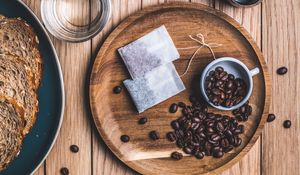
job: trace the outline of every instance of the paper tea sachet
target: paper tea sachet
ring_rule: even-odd
[[[148,72],[152,71],[156,67],[169,63],[179,58],[180,56],[171,38],[164,25],[163,25],[135,41],[123,47],[118,49],[118,51],[122,58],[133,80],[144,76]]]
[[[140,113],[153,106],[160,103],[186,89],[175,68],[172,62],[165,65],[160,66],[145,74],[145,76],[134,80],[124,80],[124,84],[130,94],[139,113]]]

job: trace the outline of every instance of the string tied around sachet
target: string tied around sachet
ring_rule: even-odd
[[[199,44],[198,46],[194,46],[181,48],[177,48],[178,50],[182,50],[197,49],[192,55],[189,60],[188,64],[183,74],[180,75],[180,77],[183,77],[188,71],[193,60],[197,54],[203,47],[207,47],[211,53],[213,57],[213,59],[216,59],[215,54],[212,48],[214,48],[222,46],[222,44],[214,43],[206,43],[203,34],[199,33],[194,37],[191,35],[189,35],[189,38],[193,40]]]

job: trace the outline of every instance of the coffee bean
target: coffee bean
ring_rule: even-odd
[[[191,125],[191,129],[194,131],[196,131],[200,125],[199,123],[192,123]]]
[[[214,133],[214,132],[213,128],[209,127],[206,129],[207,133]]]
[[[213,150],[213,157],[217,158],[221,158],[224,154],[223,152],[219,150],[215,150],[214,152]]]
[[[186,146],[186,147],[183,148],[183,151],[187,154],[191,154],[192,153],[192,149],[191,148]]]
[[[289,120],[285,120],[283,124],[284,128],[290,128],[291,126],[291,121]]]
[[[281,67],[277,69],[277,74],[282,75],[286,74],[288,70],[286,67]]]
[[[178,121],[175,120],[171,122],[171,124],[172,128],[176,130],[180,128],[180,126],[178,122]]]
[[[211,134],[211,140],[214,141],[218,141],[221,137],[217,134],[213,134],[212,136]]]
[[[176,144],[179,148],[183,148],[185,145],[184,141],[182,140],[178,140],[177,139]]]
[[[174,103],[170,106],[169,111],[171,113],[176,113],[178,109],[178,105],[175,103]]]
[[[219,66],[215,68],[215,72],[216,71],[220,73],[224,71],[223,67]]]
[[[231,74],[228,74],[228,79],[230,80],[234,80],[235,78],[235,76]]]
[[[222,76],[221,74],[221,80],[223,81],[227,81],[228,77],[228,74],[225,72],[224,71]],[[223,84],[224,84],[224,83],[223,82]]]
[[[218,132],[223,132],[225,129],[223,124],[221,123],[223,122],[217,122],[216,126],[216,130],[220,131]]]
[[[221,94],[221,90],[214,88],[216,89],[212,89],[212,93],[215,95],[220,95]]]
[[[153,140],[158,140],[159,139],[159,135],[156,131],[153,131],[149,132],[149,137]]]
[[[116,94],[117,94],[121,93],[123,88],[121,86],[117,86],[113,88],[113,92]]]
[[[199,152],[195,153],[195,157],[198,159],[203,159],[205,154],[204,152],[197,151]]]
[[[234,134],[242,134],[244,131],[244,125],[239,125],[234,131],[233,130]]]
[[[129,142],[130,141],[130,137],[127,135],[122,135],[120,138],[121,141],[124,142]]]
[[[198,117],[193,117],[192,120],[192,122],[196,123],[200,123],[201,121],[201,119],[197,116]]]
[[[179,102],[178,105],[179,107],[184,108],[186,107],[186,104],[182,102]]]
[[[230,144],[228,140],[228,139],[225,138],[221,140],[220,145],[224,148],[226,148],[230,146]]]
[[[179,160],[183,158],[183,155],[181,153],[177,152],[173,152],[171,155],[171,159],[172,158],[175,160]]]
[[[215,72],[216,71],[210,71],[209,74],[209,76],[214,76]]]
[[[248,116],[252,114],[252,107],[251,106],[247,104],[246,107],[246,113]]]
[[[235,136],[233,145],[236,147],[240,146],[242,142],[241,138],[237,137],[236,138]]]
[[[65,167],[62,167],[60,170],[61,175],[69,175],[69,169]]]
[[[167,135],[168,140],[171,142],[177,141],[176,140],[176,136],[174,132],[168,132]]]
[[[267,120],[267,122],[271,122],[275,120],[276,118],[277,117],[273,114],[269,114]]]
[[[138,122],[141,126],[142,125],[146,123],[147,123],[148,119],[145,117],[143,117],[139,119]]]
[[[76,153],[79,151],[79,147],[76,145],[71,145],[70,148],[71,152]]]
[[[223,81],[219,80],[217,82],[216,80],[215,87],[220,87],[223,83]],[[208,86],[207,88],[209,88]]]
[[[184,137],[185,135],[185,133],[181,130],[176,130],[175,133],[176,136],[180,138]]]
[[[232,82],[231,80],[226,83],[226,89],[227,87],[230,91],[233,87],[233,80]]]

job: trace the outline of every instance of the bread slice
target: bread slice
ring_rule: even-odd
[[[22,142],[24,137],[22,133],[22,131],[24,127],[24,122],[22,108],[21,108],[14,103],[9,100],[4,98],[5,97],[0,97],[0,171],[4,170],[9,164],[18,154],[20,151]]]
[[[0,54],[8,54],[16,56],[19,56],[15,58],[20,59],[30,68],[34,78],[33,79],[34,83],[33,84],[36,90],[39,86],[41,78],[42,67],[41,66],[42,62],[41,55],[38,48],[38,42],[39,44],[38,38],[34,31],[32,27],[28,25],[25,21],[19,18],[8,18],[1,16],[0,17]]]
[[[24,116],[25,120],[25,127],[23,131],[24,135],[28,133],[32,127],[35,122],[36,118],[36,114],[38,110],[38,103],[37,96],[33,87],[30,75],[31,75],[30,70],[25,70],[24,63],[14,57],[16,56],[6,55],[0,55],[0,96],[3,96],[13,98],[18,104],[24,108],[25,114]]]

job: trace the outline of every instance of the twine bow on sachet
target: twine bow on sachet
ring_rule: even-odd
[[[198,43],[199,43],[199,46],[194,46],[182,48],[177,48],[178,50],[182,50],[197,49],[192,55],[189,60],[188,64],[183,74],[180,75],[180,77],[184,76],[188,71],[193,60],[196,55],[203,47],[207,47],[210,51],[214,59],[216,59],[215,55],[212,49],[217,47],[222,46],[222,44],[214,43],[206,43],[205,40],[204,36],[200,33],[199,33],[195,36],[197,37],[193,37],[192,35],[189,35],[189,38],[193,40]]]

